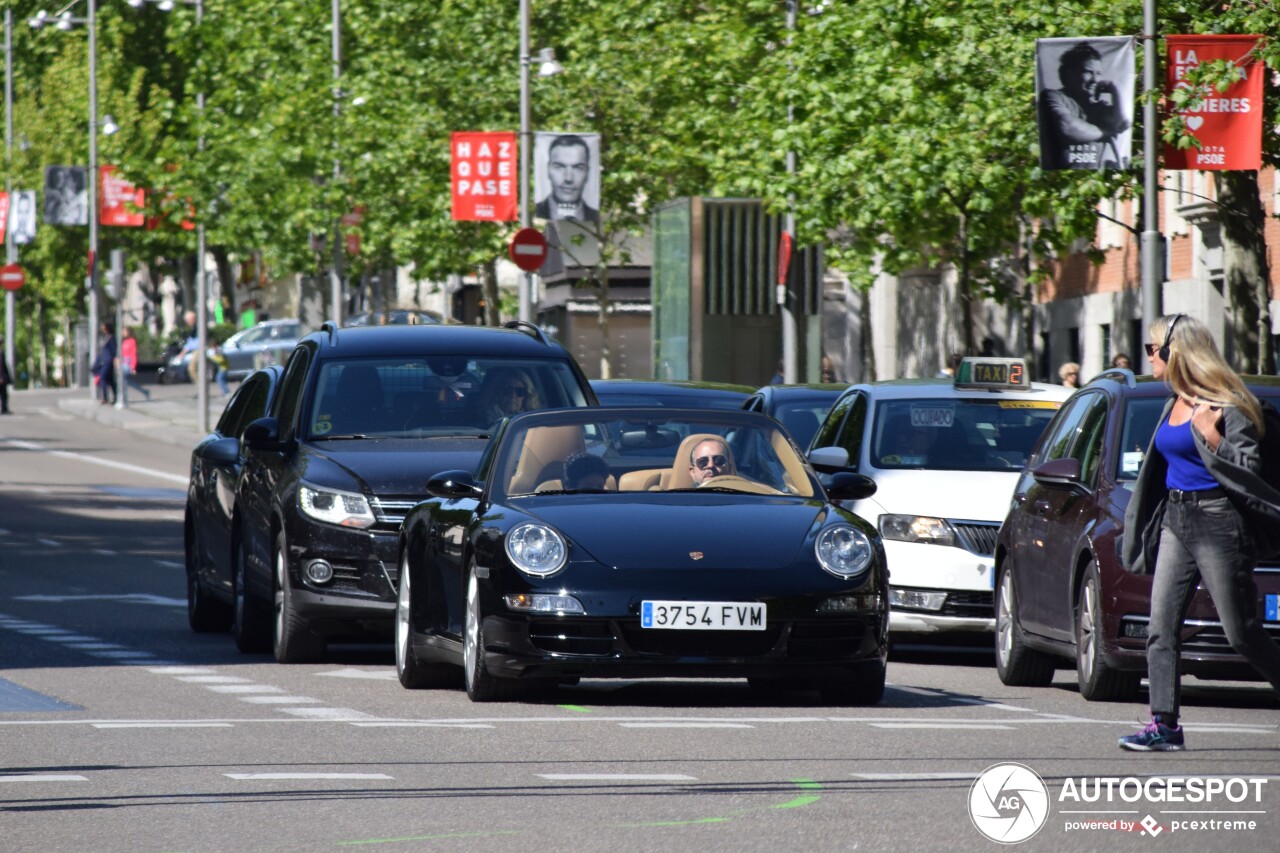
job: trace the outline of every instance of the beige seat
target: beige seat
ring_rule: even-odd
[[[558,491],[564,488],[562,479],[551,479],[540,483],[536,487],[535,492],[540,493]],[[604,487],[604,491],[619,491],[618,481],[613,475],[609,475],[605,482]]]
[[[669,474],[669,469],[664,468],[660,469],[645,469],[627,472],[622,475],[619,481],[619,490],[624,491],[647,491],[657,489],[663,476]]]
[[[572,453],[585,450],[582,428],[578,425],[535,427],[527,432],[517,465],[507,490],[509,494],[528,494],[540,483],[559,476],[563,471],[552,467],[551,473],[544,473],[553,463],[558,465]]]
[[[676,453],[670,470],[660,483],[661,489],[681,489],[692,488],[694,484],[689,470],[691,463],[690,458],[693,450],[701,441],[712,440],[727,444],[726,440],[722,436],[706,433],[688,435],[681,443]]]

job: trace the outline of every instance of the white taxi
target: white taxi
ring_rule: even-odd
[[[877,526],[882,536],[890,575],[890,631],[920,633],[948,631],[994,632],[994,551],[998,531],[1009,510],[1014,488],[1023,466],[1053,414],[1070,395],[1073,389],[1028,381],[1025,363],[1021,359],[965,358],[958,367],[954,379],[897,380],[851,386],[836,402],[810,445],[809,459],[818,471],[854,470],[872,478],[877,486],[874,496],[844,506]]]

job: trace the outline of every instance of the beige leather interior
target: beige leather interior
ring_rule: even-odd
[[[619,481],[619,491],[647,491],[656,489],[659,485],[662,476],[669,473],[669,469],[664,468],[660,469],[645,469],[623,473]]]
[[[573,452],[585,450],[582,427],[575,425],[536,427],[528,430],[517,466],[508,489],[509,494],[526,494],[532,492],[535,486],[547,478],[543,473],[549,464],[563,461]]]

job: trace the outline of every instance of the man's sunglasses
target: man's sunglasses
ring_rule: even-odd
[[[522,386],[511,386],[505,389],[507,393],[523,399],[527,393],[527,389]]]
[[[694,461],[695,466],[700,470],[705,470],[710,467],[723,468],[727,465],[727,458],[723,455],[716,455],[712,456],[704,456],[696,458]]]

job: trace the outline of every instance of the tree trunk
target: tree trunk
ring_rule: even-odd
[[[1228,322],[1235,347],[1235,367],[1245,373],[1275,373],[1275,360],[1271,337],[1269,266],[1264,232],[1265,214],[1259,191],[1257,171],[1222,171],[1216,175],[1218,195],[1225,278],[1225,293],[1228,299]]]
[[[499,300],[496,259],[487,260],[480,268],[485,304],[485,324],[498,327],[501,323],[499,312]]]
[[[859,312],[862,366],[861,378],[854,380],[854,373],[850,370],[850,366],[846,365],[845,376],[847,381],[856,382],[872,382],[877,380],[877,366],[874,347],[873,328],[871,313],[870,288],[861,291]]]
[[[227,321],[238,327],[239,319],[239,307],[236,301],[235,283],[235,277],[232,272],[231,264],[226,246],[208,246],[208,252],[213,255],[214,267],[218,280],[217,286],[220,293],[220,297],[229,308],[230,314]]]
[[[962,329],[965,356],[976,353],[973,324],[973,297],[970,279],[970,253],[968,245],[967,214],[962,210],[960,214],[959,232],[960,258],[960,272],[958,286],[958,293],[962,311]]]

